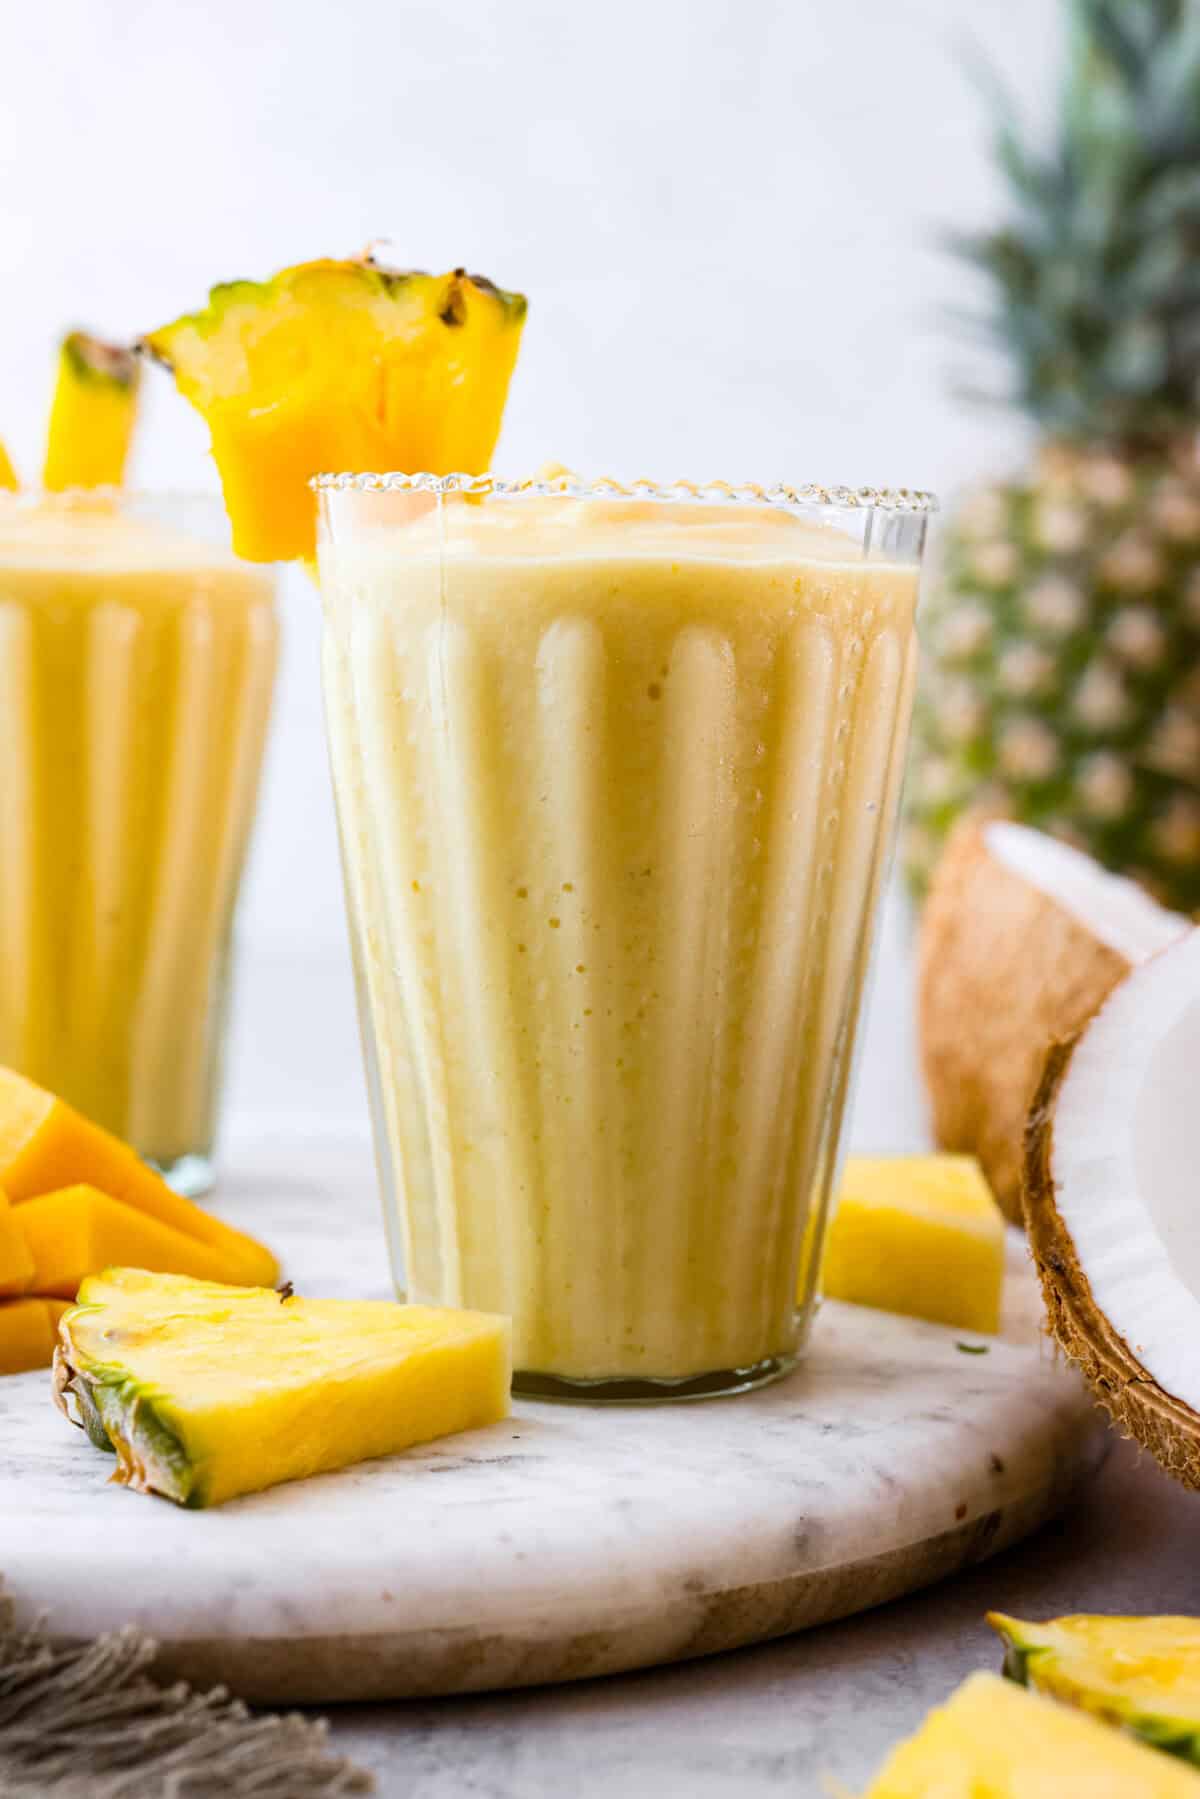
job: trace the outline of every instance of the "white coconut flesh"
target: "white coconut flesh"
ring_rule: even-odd
[[[1133,881],[1107,872],[1081,851],[1037,831],[1000,819],[983,827],[985,849],[994,860],[1064,910],[1092,936],[1132,965],[1158,953],[1190,928],[1189,920],[1162,907]]]
[[[1049,1163],[1055,1204],[1098,1312],[1163,1392],[1200,1413],[1200,1080],[1200,930],[1195,930],[1127,975],[1079,1037],[1063,1076],[1054,1107]]]

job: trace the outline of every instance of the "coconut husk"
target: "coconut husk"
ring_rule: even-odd
[[[1049,1330],[1070,1359],[1079,1366],[1087,1383],[1123,1435],[1139,1442],[1169,1474],[1190,1488],[1200,1491],[1200,1418],[1187,1404],[1162,1390],[1097,1305],[1071,1235],[1058,1210],[1053,1168],[1055,1110],[1059,1094],[1080,1034],[1050,1046],[1030,1109],[1024,1141],[1024,1212],[1028,1236],[1047,1308]]]
[[[955,828],[936,873],[921,917],[918,969],[919,1048],[936,1141],[942,1149],[976,1155],[1006,1216],[1020,1224],[1022,1148],[1025,1120],[1049,1041],[1070,1036],[1085,1023],[1131,966],[1126,958],[1097,940],[1070,912],[1000,862],[988,851],[983,832],[993,816],[973,815]]]

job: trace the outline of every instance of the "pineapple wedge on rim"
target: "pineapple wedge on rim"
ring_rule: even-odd
[[[196,1509],[497,1421],[508,1413],[511,1376],[511,1333],[507,1318],[379,1301],[317,1300],[295,1297],[289,1290],[251,1289],[133,1269],[111,1269],[82,1282],[78,1304],[61,1319],[54,1368],[54,1399],[100,1448],[116,1451],[116,1482]]]
[[[1005,1672],[1009,1678],[1121,1728],[1150,1745],[1200,1767],[1200,1618],[1180,1616],[1071,1615],[1038,1623],[990,1612],[987,1619],[1006,1644]]]
[[[206,307],[145,335],[141,346],[170,369],[180,390],[207,422],[238,555],[260,562],[312,557],[315,543],[315,505],[307,482],[322,470],[483,473],[495,446],[526,313],[526,300],[460,268],[443,275],[387,268],[369,256],[347,260],[324,259],[289,267],[265,282],[235,281],[213,287]]]
[[[42,484],[48,492],[121,486],[137,418],[142,365],[133,351],[78,330],[68,333],[61,343]]]

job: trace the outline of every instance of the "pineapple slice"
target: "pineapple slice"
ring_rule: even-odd
[[[847,1160],[825,1252],[822,1287],[825,1296],[978,1332],[993,1333],[999,1329],[1005,1246],[1004,1221],[976,1160],[968,1156],[941,1154],[899,1157],[852,1157]]]
[[[180,392],[202,413],[209,427],[237,553],[250,560],[274,561],[314,555],[316,510],[308,479],[322,470],[480,472],[487,468],[497,437],[526,312],[526,301],[460,269],[442,276],[392,270],[363,259],[318,261],[287,268],[267,282],[236,281],[213,288],[206,308],[148,334],[143,346],[171,369]]]
[[[83,1182],[157,1220],[160,1224],[190,1236],[220,1253],[230,1277],[254,1286],[275,1281],[280,1270],[272,1253],[262,1243],[222,1222],[177,1193],[127,1145],[13,1069],[0,1067],[0,1186],[15,1205]]]
[[[0,441],[0,491],[16,491],[19,486],[18,478],[13,464],[3,443]]]
[[[45,1297],[27,1297],[0,1302],[0,1375],[16,1374],[50,1366],[54,1354],[56,1325],[67,1309],[67,1302]]]
[[[60,347],[56,386],[51,413],[43,482],[47,492],[121,485],[136,421],[141,369],[138,359],[131,350],[106,343],[80,330],[66,335]]]
[[[987,1618],[1008,1646],[1005,1671],[1011,1678],[1123,1728],[1153,1746],[1200,1766],[1200,1618],[1175,1616],[1138,1617],[1074,1615],[1034,1624],[994,1612]]]
[[[1073,1795],[1100,1799],[1200,1799],[1200,1778],[1182,1763],[1154,1752],[1089,1718],[1028,1693],[992,1674],[972,1674],[942,1707],[935,1708],[915,1735],[899,1744],[864,1799],[1069,1799]]]
[[[495,1421],[507,1415],[511,1368],[509,1321],[478,1313],[374,1302],[300,1299],[278,1291],[251,1289],[117,1268],[83,1282],[76,1307],[62,1319],[55,1362],[55,1399],[98,1445],[117,1452],[116,1482],[198,1508]]]

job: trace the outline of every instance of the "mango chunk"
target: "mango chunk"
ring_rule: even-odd
[[[34,1271],[33,1258],[7,1195],[0,1191],[0,1298],[20,1294],[29,1289]]]
[[[0,442],[0,490],[7,490],[16,491],[19,485],[18,478],[13,464],[2,442]]]
[[[998,1676],[982,1672],[971,1675],[944,1705],[931,1712],[918,1732],[895,1749],[864,1799],[1085,1799],[1200,1799],[1200,1777],[1188,1766],[1076,1711],[1041,1698]]]
[[[999,1330],[1005,1247],[1004,1220],[975,1158],[959,1154],[900,1157],[852,1157],[847,1160],[825,1254],[822,1291],[829,1297],[982,1333]]]
[[[32,1291],[73,1300],[84,1278],[104,1268],[121,1263],[155,1272],[188,1275],[202,1279],[223,1280],[235,1273],[229,1258],[214,1248],[82,1183],[24,1202],[16,1215],[34,1264]]]
[[[226,1279],[249,1285],[275,1285],[279,1271],[275,1258],[264,1245],[220,1221],[174,1191],[124,1143],[12,1069],[0,1068],[0,1184],[15,1206],[83,1182],[217,1251],[222,1256]]]
[[[65,1302],[41,1297],[9,1299],[0,1304],[0,1375],[20,1373],[49,1366],[53,1358],[58,1320],[68,1308]]]
[[[83,1282],[77,1306],[63,1318],[55,1364],[55,1397],[96,1444],[117,1454],[115,1481],[195,1509],[496,1421],[508,1414],[511,1373],[511,1328],[505,1317],[376,1301],[320,1300],[114,1267]]]

